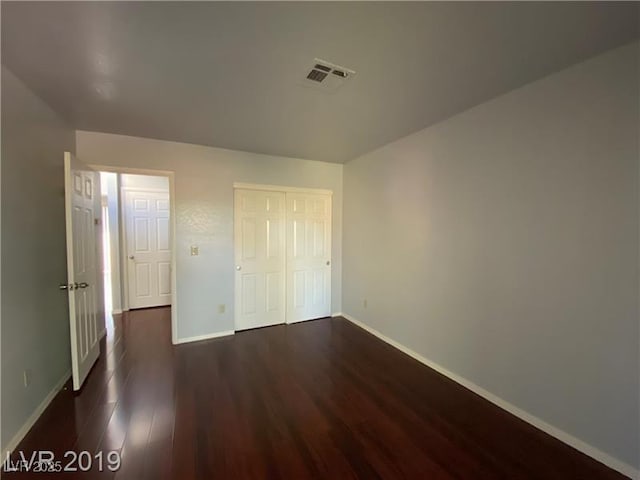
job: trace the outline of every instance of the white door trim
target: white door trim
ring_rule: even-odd
[[[146,169],[114,166],[98,165],[89,165],[97,171],[110,172],[124,174],[133,174],[168,177],[169,183],[170,209],[171,251],[171,288],[172,292],[171,301],[171,320],[172,342],[174,345],[178,343],[178,319],[177,315],[178,307],[177,296],[176,251],[176,216],[175,171]],[[125,299],[123,297],[123,310],[128,309],[128,298],[126,299],[127,303],[124,303]],[[120,241],[122,245],[122,227],[121,229]],[[125,285],[124,291],[127,292],[128,285]]]
[[[91,164],[90,166],[98,171],[110,172],[114,173],[127,174],[134,174],[156,176],[160,176],[173,177],[175,174],[175,172],[171,170],[160,170],[148,169],[136,168],[120,166],[115,166],[103,165]]]
[[[233,184],[234,191],[236,189],[258,190],[267,191],[273,191],[289,193],[303,193],[316,194],[333,195],[333,191],[327,189],[311,188],[299,187],[285,186],[269,185],[235,182]]]

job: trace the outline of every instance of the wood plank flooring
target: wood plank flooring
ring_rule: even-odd
[[[18,448],[28,454],[35,450],[51,450],[60,458],[65,451],[120,451],[123,466],[116,472],[98,470],[95,463],[89,472],[49,474],[9,473],[3,478],[162,479],[521,479],[618,479],[622,476],[516,418],[391,347],[340,317],[240,332],[234,336],[178,346],[170,344],[170,309],[132,311],[117,322],[115,335],[102,343],[102,354],[81,393],[73,394],[70,387],[60,392]]]

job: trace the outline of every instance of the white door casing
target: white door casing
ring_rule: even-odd
[[[128,276],[128,302],[131,309],[171,305],[171,239],[170,216],[170,198],[168,192],[123,189],[124,195],[124,220],[126,260]]]
[[[74,390],[79,390],[99,355],[100,350],[99,345],[97,290],[100,258],[96,255],[96,223],[100,221],[100,212],[95,211],[96,204],[95,196],[99,194],[99,183],[95,172],[72,156],[69,152],[65,152],[64,159],[65,183],[65,211],[67,254],[67,285],[61,286],[68,290],[73,386]]]
[[[234,193],[234,232],[235,254],[235,308],[236,330],[241,330],[285,323],[285,195],[281,192],[236,189]]]
[[[286,192],[286,215],[287,287],[287,323],[291,323],[306,320],[330,316],[331,312],[331,196],[324,194],[300,193]]]

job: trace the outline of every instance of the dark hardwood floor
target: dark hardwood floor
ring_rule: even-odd
[[[103,347],[102,354],[81,393],[60,392],[16,451],[52,450],[59,459],[66,450],[100,452],[120,451],[123,465],[117,472],[99,472],[95,460],[89,472],[46,474],[5,473],[5,478],[194,479],[400,479],[611,479],[624,477],[523,422],[384,343],[340,317],[242,332],[234,336],[173,347],[170,342],[170,309],[152,309],[127,313]]]

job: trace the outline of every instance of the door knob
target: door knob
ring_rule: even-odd
[[[239,265],[237,265],[236,268],[237,271],[240,271],[242,267]]]
[[[128,258],[131,260],[134,260],[135,259],[134,255],[130,255]]]
[[[89,285],[89,284],[85,282],[80,282],[82,283],[76,284],[76,288],[81,288],[83,289],[88,287]]]
[[[74,284],[60,284],[59,287],[60,290],[67,290],[71,291],[74,290]]]

